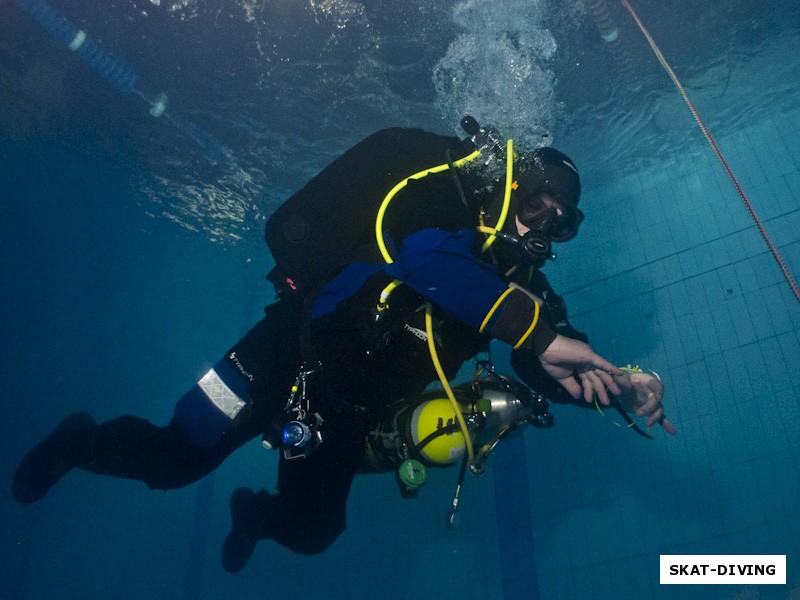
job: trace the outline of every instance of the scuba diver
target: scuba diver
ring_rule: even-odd
[[[547,408],[535,398],[585,405],[615,405],[675,433],[661,406],[663,387],[655,374],[621,369],[591,350],[584,335],[569,325],[566,309],[539,269],[553,256],[550,244],[573,239],[584,216],[577,207],[581,183],[574,163],[551,147],[518,153],[511,140],[503,144],[497,132],[465,117],[466,138],[442,136],[417,129],[392,128],[375,133],[340,156],[279,207],[266,224],[266,239],[277,265],[270,275],[278,300],[265,308],[265,316],[177,402],[172,420],[163,428],[129,414],[98,425],[87,413],[71,414],[21,460],[13,482],[14,499],[25,504],[37,502],[72,468],[142,481],[154,489],[173,489],[193,483],[216,468],[241,445],[260,435],[264,446],[281,450],[276,493],[239,488],[230,497],[232,528],[223,545],[222,565],[234,573],[245,567],[258,540],[271,539],[297,553],[312,554],[326,550],[345,529],[346,501],[355,473],[418,466],[408,460],[444,466],[464,455],[465,465],[478,470],[490,447],[518,423],[546,419]],[[464,362],[485,351],[493,338],[511,346],[514,372],[536,395],[510,378],[476,379],[468,389],[448,386]],[[404,416],[435,405],[434,432],[408,426]],[[425,388],[438,380],[451,409],[423,395]],[[433,452],[436,444],[444,444],[446,457]],[[515,407],[510,412],[491,408],[499,405]]]

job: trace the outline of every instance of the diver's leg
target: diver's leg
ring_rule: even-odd
[[[90,445],[84,442],[90,430],[96,427],[93,419],[86,413],[75,413],[67,417],[40,443],[23,458],[16,471],[12,486],[13,497],[20,503],[29,504],[41,499],[53,485],[70,470],[82,462],[90,461],[91,453]]]
[[[216,469],[230,454],[247,441],[259,433],[259,427],[242,422],[238,428],[229,430],[211,445],[199,445],[185,425],[174,417],[166,427],[158,427],[146,420],[132,416],[123,416],[95,427],[87,441],[91,448],[90,460],[74,465],[80,469],[109,476],[143,481],[152,489],[168,490],[178,488],[192,483]]]
[[[279,467],[278,494],[270,494],[264,490],[257,492],[244,488],[237,489],[231,497],[232,528],[223,545],[222,564],[227,571],[236,572],[245,566],[258,540],[269,538],[297,553],[306,554],[320,553],[327,549],[346,528],[346,504],[353,478],[363,458],[364,446],[364,432],[360,417],[348,418],[344,415],[338,415],[333,419],[326,419],[323,431],[323,443],[306,458],[285,459],[282,455]]]
[[[270,494],[264,489],[257,492],[245,487],[234,490],[229,501],[232,523],[231,531],[224,541],[221,556],[221,561],[224,569],[231,573],[239,572],[247,563],[255,547],[257,540],[269,538],[275,511],[276,496]]]
[[[66,418],[54,431],[23,458],[16,472],[13,483],[13,494],[18,503],[29,504],[41,499],[58,480],[74,468],[117,477],[144,481],[150,488],[171,489],[192,483],[213,470],[234,450],[259,433],[259,428],[244,425],[224,436],[212,445],[202,446],[195,442],[184,424],[174,418],[166,427],[159,427],[140,417],[126,415],[98,425],[85,413],[77,413]]]
[[[227,456],[248,440],[266,430],[276,415],[280,414],[298,363],[296,346],[288,332],[297,310],[279,303],[267,307],[265,317],[239,342],[178,402],[173,420],[164,428],[134,416],[124,416],[97,426],[89,416],[81,413],[68,417],[50,435],[23,458],[14,478],[13,491],[18,502],[29,504],[38,500],[67,472],[75,467],[98,473],[143,481],[152,488],[169,489],[189,484],[215,469]]]

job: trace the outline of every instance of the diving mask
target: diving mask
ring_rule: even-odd
[[[521,200],[517,216],[520,223],[532,232],[551,241],[558,242],[564,242],[574,238],[584,217],[583,213],[578,209],[559,203],[558,207],[547,205],[541,192],[529,195]]]

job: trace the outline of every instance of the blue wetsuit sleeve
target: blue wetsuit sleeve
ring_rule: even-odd
[[[502,294],[508,289],[508,283],[496,274],[492,266],[476,258],[473,253],[476,237],[475,230],[462,230],[455,233],[434,229],[427,229],[415,233],[405,239],[396,261],[386,266],[385,271],[391,276],[403,282],[428,300],[467,324],[479,326]]]

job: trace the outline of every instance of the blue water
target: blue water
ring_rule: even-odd
[[[81,0],[50,0],[61,15],[138,75],[133,92],[120,92],[106,72],[67,49],[13,0],[0,2],[0,379],[5,390],[0,497],[0,597],[7,598],[463,598],[790,598],[800,595],[800,386],[800,307],[684,104],[619,3],[605,4],[620,29],[621,54],[605,46],[582,4],[540,0],[437,2],[117,0],[99,5]],[[585,222],[577,239],[561,247],[547,272],[598,351],[619,363],[638,363],[659,372],[667,384],[666,409],[681,433],[673,439],[656,430],[652,442],[616,427],[594,412],[558,407],[553,430],[528,432],[495,457],[498,464],[482,479],[467,478],[457,530],[444,527],[457,473],[438,471],[415,502],[399,498],[391,475],[356,479],[344,536],[324,555],[303,558],[265,541],[242,573],[229,576],[219,565],[218,552],[229,525],[227,498],[236,486],[272,487],[278,458],[254,442],[233,455],[213,476],[182,490],[154,493],[141,484],[73,472],[35,506],[16,506],[8,488],[21,455],[68,413],[83,409],[101,420],[129,412],[165,424],[176,400],[260,314],[273,292],[263,277],[273,263],[261,239],[265,216],[340,151],[380,127],[406,124],[454,134],[465,111],[497,126],[524,146],[551,143],[573,157],[583,173]],[[800,274],[800,90],[796,83],[800,53],[800,11],[796,2],[641,2],[633,4],[690,93],[790,269]],[[661,554],[786,554],[786,586],[661,586],[658,571]],[[160,118],[149,113],[162,93],[167,102]]]

